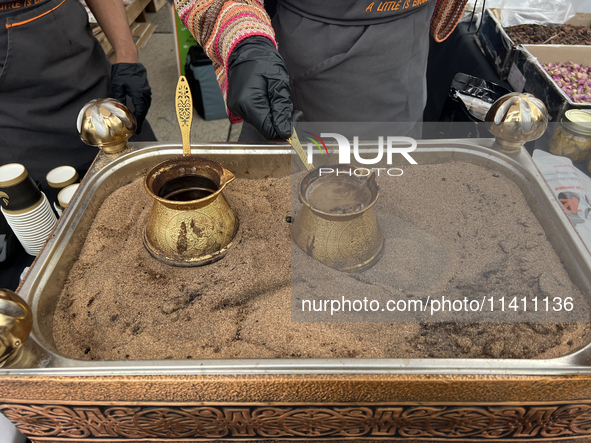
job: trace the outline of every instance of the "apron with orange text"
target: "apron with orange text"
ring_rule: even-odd
[[[291,81],[295,109],[303,110],[306,121],[345,122],[354,121],[369,122],[420,122],[426,101],[426,74],[430,20],[435,4],[434,0],[398,0],[390,2],[349,0],[279,0],[277,13],[273,20],[279,50],[286,62]]]
[[[294,109],[302,111],[306,122],[398,122],[399,135],[420,136],[420,124],[426,101],[426,74],[430,21],[435,5],[435,0],[401,0],[382,2],[351,0],[278,0],[277,9],[272,21],[279,50],[286,63],[290,79]],[[264,138],[248,123],[244,123],[239,142],[263,142]]]
[[[84,104],[92,99],[109,96],[110,65],[99,43],[93,35],[89,25],[86,11],[78,0],[47,0],[16,10],[0,9],[0,99],[0,164],[15,162],[24,164],[33,178],[43,183],[47,172],[53,168],[67,163],[83,169],[88,167],[98,152],[96,148],[85,145],[79,138],[76,126],[77,114]]]

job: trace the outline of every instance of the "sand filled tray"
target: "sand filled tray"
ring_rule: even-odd
[[[183,154],[180,144],[137,143],[118,154],[100,153],[18,291],[31,306],[34,327],[17,366],[0,370],[1,410],[32,439],[77,440],[82,434],[97,440],[200,441],[204,439],[383,439],[412,438],[455,441],[459,439],[523,439],[539,441],[591,435],[587,426],[591,393],[591,346],[588,339],[588,316],[581,320],[546,317],[537,322],[385,322],[341,323],[291,321],[293,287],[310,282],[329,293],[346,284],[350,288],[368,288],[368,282],[384,291],[398,291],[402,300],[419,300],[434,294],[453,296],[491,291],[499,295],[510,289],[506,280],[514,279],[528,296],[556,291],[589,301],[591,292],[591,256],[524,148],[507,155],[493,149],[493,139],[420,141],[412,156],[422,168],[413,170],[401,155],[391,166],[404,168],[410,189],[385,189],[399,182],[383,183],[376,211],[385,239],[384,256],[364,274],[340,274],[313,261],[290,241],[290,185],[293,190],[303,166],[289,145],[193,144],[193,153],[220,163],[238,177],[224,192],[241,221],[236,244],[221,261],[202,268],[173,269],[152,258],[141,244],[142,223],[152,203],[142,193],[142,180],[155,165]],[[286,262],[314,268],[307,281],[291,281]],[[318,156],[316,165],[339,162],[332,145],[328,155]],[[377,148],[359,146],[364,155],[375,156]]]
[[[143,248],[142,234],[152,203],[140,177],[109,195],[98,210],[77,260],[70,269],[53,315],[53,339],[59,353],[71,358],[87,360],[299,358],[552,358],[568,353],[587,344],[590,324],[583,322],[489,323],[469,322],[441,323],[429,322],[313,323],[291,322],[291,260],[312,260],[291,243],[291,226],[285,219],[292,214],[291,199],[293,177],[248,180],[240,179],[230,184],[224,194],[241,222],[235,246],[220,262],[197,268],[172,267],[156,260]],[[370,288],[376,278],[393,291],[404,291],[407,298],[472,293],[571,296],[581,304],[586,298],[575,286],[518,186],[503,175],[479,165],[455,161],[450,163],[404,167],[404,181],[378,179],[381,194],[375,209],[386,240],[382,261],[364,273],[344,274],[321,265],[314,268],[321,274],[309,276],[328,290],[337,290],[334,282]]]

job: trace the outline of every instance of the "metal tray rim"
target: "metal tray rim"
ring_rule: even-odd
[[[339,374],[347,373],[414,374],[451,374],[556,375],[591,374],[591,342],[584,347],[566,356],[550,359],[531,360],[503,359],[243,359],[221,360],[153,360],[87,361],[73,359],[49,352],[49,358],[45,358],[39,367],[22,369],[0,369],[0,374],[15,376],[57,375],[86,376],[115,374],[119,375],[174,374]],[[43,287],[44,272],[59,252],[61,241],[73,233],[77,219],[79,209],[84,207],[85,200],[93,195],[94,191],[108,175],[107,171],[122,167],[139,155],[148,156],[159,156],[165,150],[167,155],[179,155],[183,152],[181,144],[165,143],[135,143],[118,155],[99,154],[68,211],[62,219],[32,267],[19,292],[31,304],[34,311],[36,302],[35,293]],[[433,150],[436,146],[441,151],[475,154],[501,160],[526,173],[538,183],[542,192],[551,202],[568,235],[591,270],[591,256],[569,220],[561,209],[527,151],[523,148],[512,154],[505,154],[493,149],[494,139],[471,139],[467,140],[420,140],[418,151]],[[194,152],[225,154],[267,154],[288,155],[292,148],[286,144],[260,145],[244,145],[232,143],[199,143],[192,146]],[[41,348],[34,334],[28,339]]]

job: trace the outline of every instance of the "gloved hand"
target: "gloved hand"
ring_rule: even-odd
[[[293,106],[290,97],[289,77],[283,59],[269,39],[261,36],[254,36],[244,40],[236,46],[230,55],[228,66],[228,86],[227,105],[229,110],[251,124],[267,139],[286,139],[290,137],[292,123],[290,118],[293,110]]]
[[[142,126],[151,104],[151,89],[147,77],[147,72],[144,66],[139,63],[117,63],[112,65],[111,76],[111,97],[126,105],[126,96],[130,97],[134,108],[133,113],[136,121],[137,127],[136,133],[141,133]]]

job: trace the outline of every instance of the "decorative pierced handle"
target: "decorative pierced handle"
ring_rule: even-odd
[[[190,134],[193,111],[193,106],[191,93],[185,76],[181,76],[178,82],[176,92],[175,103],[178,122],[181,130],[183,146],[183,156],[191,156],[190,141]]]
[[[294,127],[291,137],[287,139],[288,143],[294,148],[304,165],[308,171],[309,171],[315,168],[312,164],[308,163],[308,159],[296,133],[295,129]]]

